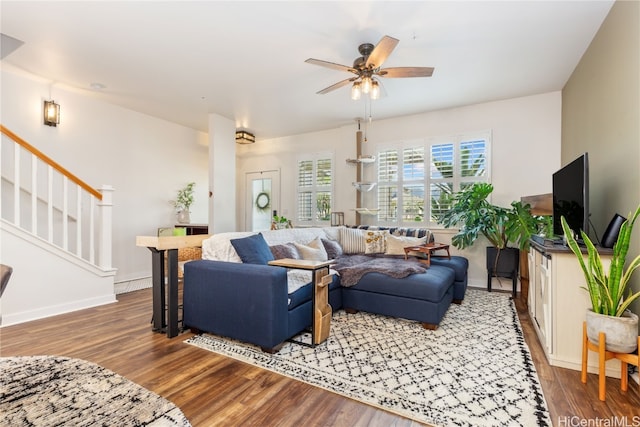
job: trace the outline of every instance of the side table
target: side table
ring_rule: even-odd
[[[324,342],[328,337],[330,330],[330,325],[332,309],[328,302],[328,289],[333,277],[329,273],[329,266],[334,262],[333,260],[323,261],[311,261],[285,258],[285,259],[270,261],[269,265],[294,269],[311,270],[313,277],[312,308],[311,337],[311,347]]]
[[[427,257],[426,260],[421,260],[421,262],[425,262],[427,266],[430,266],[431,258],[433,256],[433,252],[440,250],[446,250],[447,254],[446,257],[451,260],[449,249],[450,245],[446,244],[438,243],[426,243],[428,244],[405,247],[404,250],[406,260],[410,252],[417,252],[426,254]],[[443,258],[445,255],[442,255]]]

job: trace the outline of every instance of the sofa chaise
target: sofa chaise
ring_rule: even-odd
[[[269,260],[279,258],[322,259],[336,259],[335,269],[340,268],[344,260],[365,255],[371,268],[366,266],[354,283],[347,283],[347,278],[353,282],[350,267],[335,275],[329,287],[329,303],[334,311],[342,308],[349,312],[362,311],[419,321],[426,327],[435,329],[442,319],[452,301],[461,302],[466,291],[468,262],[465,258],[453,256],[449,259],[432,259],[431,266],[424,271],[402,277],[391,277],[388,272],[380,272],[378,266],[395,261],[381,262],[382,258],[394,258],[399,269],[416,269],[417,263],[405,262],[398,252],[402,247],[433,240],[427,229],[356,229],[344,227],[325,227],[276,230],[259,233],[243,232],[221,233],[203,241],[203,260],[187,262],[184,268],[184,326],[199,331],[207,332],[255,344],[268,352],[278,351],[284,341],[307,329],[312,322],[311,303],[312,288],[310,272],[266,265]]]

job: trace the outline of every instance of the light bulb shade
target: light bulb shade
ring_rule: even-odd
[[[242,130],[243,131],[236,131],[236,143],[241,144],[250,144],[255,143],[255,136],[252,134],[246,131]]]
[[[378,82],[374,80],[372,83],[371,91],[370,95],[371,99],[376,100],[380,98],[380,86]]]
[[[364,94],[368,94],[370,92],[372,85],[372,81],[370,77],[363,77],[362,80],[362,91]]]
[[[361,86],[360,82],[355,82],[352,86],[351,92],[351,96],[352,100],[359,100],[361,97]]]
[[[44,100],[44,124],[46,125],[56,127],[60,122],[60,106],[53,101],[54,100],[48,101]]]

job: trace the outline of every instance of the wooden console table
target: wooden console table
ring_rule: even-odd
[[[312,271],[313,277],[312,308],[311,337],[311,347],[324,342],[328,337],[330,330],[330,325],[332,309],[328,302],[328,289],[333,277],[329,273],[329,267],[335,260],[323,261],[313,261],[293,259],[285,259],[275,260],[268,263],[270,265],[288,268],[308,270]]]
[[[192,247],[200,247],[203,240],[210,236],[201,234],[185,236],[136,236],[136,246],[148,248],[152,254],[153,330],[157,332],[166,332],[168,339],[177,336],[179,332],[178,323],[178,309],[179,305],[178,286],[178,249]],[[165,250],[167,254],[167,267],[165,276]],[[165,290],[165,280],[168,287],[168,294]]]

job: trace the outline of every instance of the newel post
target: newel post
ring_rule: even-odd
[[[113,196],[114,188],[109,185],[104,185],[98,189],[102,195],[102,200],[97,203],[100,221],[98,239],[99,243],[98,254],[98,265],[104,269],[111,269],[112,265],[112,222]]]

